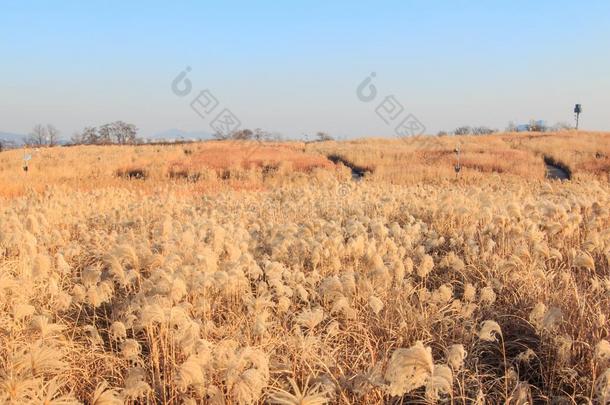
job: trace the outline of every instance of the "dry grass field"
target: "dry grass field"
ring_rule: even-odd
[[[180,145],[87,146],[41,149],[34,153],[27,174],[21,168],[22,150],[0,152],[0,403],[19,404],[249,404],[268,403],[288,405],[409,403],[506,404],[546,403],[563,404],[607,403],[610,399],[610,186],[608,182],[609,134],[567,133],[563,134],[502,134],[485,137],[455,137],[310,143],[291,142],[270,144],[212,142]],[[544,155],[571,168],[573,180],[564,182],[545,180]],[[325,158],[334,154],[370,170],[361,182],[352,180],[350,170]],[[453,150],[460,141],[462,177],[455,179]]]
[[[169,187],[179,188],[187,182],[189,187],[181,187],[191,192],[216,192],[227,189],[259,189],[272,177],[277,178],[300,173],[307,174],[318,169],[339,170],[321,154],[304,152],[304,143],[294,142],[287,143],[231,142],[209,142],[191,144],[122,146],[118,145],[8,150],[0,154],[0,196],[12,197],[22,195],[28,191],[39,192],[52,185],[64,186],[72,189],[85,191],[95,189],[113,187],[136,189],[143,192],[154,193],[160,188]],[[22,159],[27,153],[32,156],[27,173],[22,170]]]
[[[324,154],[337,154],[359,166],[371,170],[372,179],[398,184],[412,184],[423,181],[430,182],[455,178],[454,167],[456,162],[454,150],[459,147],[461,154],[462,177],[467,180],[479,181],[491,174],[513,175],[522,178],[544,179],[545,173],[543,158],[547,156],[571,169],[576,179],[599,179],[607,181],[610,170],[610,133],[581,132],[539,133],[509,133],[485,136],[456,136],[396,138],[392,140],[384,139],[366,139],[343,142],[310,143],[306,149]]]

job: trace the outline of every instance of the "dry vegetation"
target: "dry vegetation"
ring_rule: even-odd
[[[301,173],[308,174],[318,168],[338,170],[325,157],[315,153],[304,153],[304,144],[297,142],[284,143],[232,142],[210,142],[175,145],[108,146],[87,146],[59,148],[43,148],[32,150],[10,150],[0,154],[0,196],[11,197],[22,195],[28,191],[40,192],[50,185],[61,185],[77,190],[89,190],[107,187],[119,187],[154,193],[160,188],[188,183],[187,187],[181,187],[189,192],[217,192],[228,189],[259,189],[279,178]],[[27,174],[22,169],[22,158],[27,153],[32,155]],[[138,182],[133,180],[147,180]]]
[[[606,403],[610,398],[610,351],[608,315],[610,311],[610,186],[591,153],[608,153],[607,138],[559,138],[544,144],[541,138],[507,134],[488,138],[462,138],[464,178],[454,182],[453,157],[445,157],[457,138],[433,138],[426,150],[400,140],[277,144],[254,148],[225,143],[166,146],[57,148],[41,150],[33,159],[29,173],[21,173],[19,150],[0,153],[0,403],[89,404],[103,405],[129,403],[294,404],[461,403]],[[542,154],[550,154],[574,167],[575,181],[563,183],[543,180]],[[337,152],[356,163],[375,168],[368,180],[351,182],[349,170],[322,157]]]
[[[610,170],[610,134],[589,132],[562,132],[557,133],[512,133],[484,136],[453,136],[431,137],[427,136],[395,139],[365,139],[346,142],[327,142],[310,144],[307,149],[324,154],[337,154],[359,166],[369,169],[373,180],[389,182],[393,184],[414,184],[421,181],[432,182],[454,178],[455,155],[453,151],[459,146],[461,153],[462,177],[468,181],[477,182],[492,173],[525,178],[543,179],[545,175],[543,159],[546,155],[572,171],[576,179],[600,179],[608,182]]]
[[[527,150],[539,155],[548,156],[570,168],[578,178],[584,179],[593,177],[610,181],[610,134],[589,132],[561,132],[552,134],[530,134],[524,138],[519,134],[510,134],[503,137],[505,142],[509,143],[514,148]]]

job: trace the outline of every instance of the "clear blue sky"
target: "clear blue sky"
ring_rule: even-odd
[[[189,108],[189,97],[181,98],[171,93],[170,82],[188,65],[194,93],[207,88],[248,127],[260,127],[293,136],[323,130],[339,136],[391,135],[393,130],[375,115],[375,103],[363,103],[356,98],[356,87],[371,71],[377,74],[374,83],[381,96],[392,94],[433,133],[465,124],[504,128],[509,121],[526,122],[533,117],[551,122],[572,120],[573,103],[583,103],[582,127],[610,131],[610,1],[424,1],[379,2],[339,1],[239,1],[189,2],[59,1],[2,1],[0,15],[0,131],[26,133],[37,123],[54,123],[66,137],[83,127],[121,119],[136,124],[144,135],[173,128],[191,131],[210,131],[207,123]]]

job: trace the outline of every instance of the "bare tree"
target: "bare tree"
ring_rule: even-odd
[[[57,145],[59,141],[59,131],[53,125],[49,124],[48,123],[46,127],[47,141],[47,145],[52,147]]]
[[[114,143],[121,144],[134,144],[139,142],[137,135],[138,128],[135,125],[126,123],[122,121],[111,122],[113,123],[104,124],[98,128],[94,127],[86,127],[81,134],[75,134],[73,137],[73,143],[100,144],[110,144]]]
[[[529,125],[529,131],[534,132],[546,132],[548,129],[544,122],[539,120],[530,120]]]
[[[26,139],[26,143],[30,145],[42,146],[47,144],[47,128],[41,124],[37,124],[33,129]]]
[[[498,132],[496,129],[494,129],[484,126],[478,126],[472,128],[472,134],[477,135],[487,135],[492,134]]]
[[[472,133],[472,128],[469,126],[462,126],[455,129],[454,132],[455,135],[468,135]]]
[[[132,144],[138,143],[137,132],[138,131],[137,127],[133,124],[126,124],[125,128],[126,134],[126,138],[129,143]]]
[[[247,129],[243,129],[235,131],[230,135],[231,140],[232,139],[237,140],[249,140],[253,138],[254,134],[253,130]]]
[[[93,127],[85,127],[81,135],[82,143],[91,144],[98,144],[100,140],[100,137],[97,128]]]
[[[100,144],[108,144],[112,143],[113,133],[114,133],[114,129],[112,124],[105,124],[101,126],[100,126],[98,130],[98,139],[97,143]]]
[[[59,132],[55,126],[48,124],[45,126],[41,124],[37,124],[33,129],[31,133],[26,137],[26,143],[30,145],[41,146],[54,146],[58,144],[59,140]]]
[[[111,124],[112,134],[114,138],[118,144],[134,144],[136,141],[137,129],[135,125],[126,123],[122,121],[117,121]]]
[[[331,141],[335,139],[329,134],[326,132],[320,131],[316,133],[317,141]]]

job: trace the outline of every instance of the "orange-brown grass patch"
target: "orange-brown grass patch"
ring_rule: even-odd
[[[587,172],[594,173],[603,178],[605,176],[608,181],[610,181],[610,158],[607,156],[603,157],[601,156],[594,159],[590,159],[577,163],[575,169],[578,171],[583,171]]]
[[[66,186],[72,189],[86,191],[94,189],[115,187],[133,189],[151,194],[163,186],[185,188],[193,192],[239,188],[251,190],[264,188],[264,182],[272,178],[276,181],[286,180],[296,172],[309,173],[315,169],[326,170],[336,168],[322,155],[303,152],[304,144],[296,142],[275,143],[237,142],[199,142],[186,145],[128,145],[84,146],[10,150],[0,153],[0,196],[13,197],[25,194],[29,190],[40,192],[50,185]],[[26,173],[23,169],[23,156],[27,153],[33,154]]]
[[[304,147],[302,143],[281,143],[265,144],[251,141],[243,142],[212,142],[192,155],[191,164],[197,166],[203,166],[215,169],[224,169],[232,167],[240,167],[244,169],[263,168],[267,166],[276,167],[281,163],[290,165],[293,170],[303,172],[309,172],[315,168],[322,168],[331,169],[332,165],[324,155],[304,152]]]
[[[328,170],[334,170],[334,166],[325,156],[314,153],[305,153],[303,144],[298,142],[272,143],[262,143],[251,141],[217,141],[207,143],[196,151],[170,163],[168,173],[170,179],[197,182],[214,177],[233,188],[250,190],[263,188],[263,183],[288,177],[293,173],[303,173],[308,174],[317,169]]]

